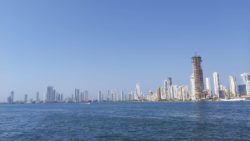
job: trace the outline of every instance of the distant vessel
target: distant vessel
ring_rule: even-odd
[[[220,101],[227,101],[232,102],[241,101],[245,101],[247,99],[243,98],[236,98],[234,99],[220,99]]]
[[[88,105],[92,103],[90,102],[84,102],[86,103],[79,103],[81,104],[85,104],[83,105],[87,104]]]

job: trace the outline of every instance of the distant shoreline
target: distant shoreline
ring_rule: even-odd
[[[54,105],[63,104],[68,105],[66,104],[73,105],[80,105],[97,104],[116,104],[133,103],[151,103],[155,104],[160,103],[221,103],[226,102],[230,103],[241,102],[250,102],[250,100],[226,100],[222,99],[224,100],[211,101],[213,100],[196,101],[157,101],[159,102],[153,101],[128,101],[120,102],[122,101],[115,102],[109,101],[111,102],[98,102],[82,103],[69,103],[65,102],[61,103],[15,103],[11,104],[7,103],[0,103],[0,105]]]

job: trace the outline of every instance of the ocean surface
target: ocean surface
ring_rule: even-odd
[[[250,140],[250,102],[215,102],[193,103],[146,103],[94,103],[89,105],[85,104],[38,104],[16,105],[10,105],[4,104],[0,105],[0,140],[3,141],[86,141],[152,141],[181,140],[185,141],[190,140],[202,141],[223,140],[227,141],[232,140],[236,140],[241,141]]]

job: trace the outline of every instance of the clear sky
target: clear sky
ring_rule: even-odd
[[[115,88],[127,92],[135,88],[135,83],[140,83],[143,91],[154,90],[161,85],[167,76],[173,77],[173,84],[189,84],[190,74],[192,73],[191,58],[196,52],[203,57],[204,76],[212,77],[212,72],[216,71],[220,73],[222,81],[227,86],[228,74],[237,76],[238,83],[241,83],[240,72],[250,72],[249,58],[250,50],[250,0],[244,0],[0,0],[0,101],[6,100],[11,90],[14,90],[17,98],[22,99],[26,93],[31,96],[38,92],[45,93],[48,85],[54,86],[58,91],[68,95],[73,94],[74,88],[89,89],[91,96],[97,96],[97,91]]]

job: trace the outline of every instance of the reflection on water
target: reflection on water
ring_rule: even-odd
[[[207,109],[209,109],[208,104],[207,102],[196,102],[198,103],[194,103],[194,112],[196,113],[194,113],[198,118],[198,122],[201,123],[205,123],[207,119],[206,118],[208,113],[206,112],[208,112]]]

